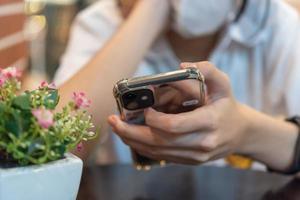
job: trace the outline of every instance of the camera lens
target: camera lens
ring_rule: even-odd
[[[137,96],[137,95],[133,93],[129,93],[125,95],[125,98],[129,100],[134,100]]]
[[[139,106],[137,102],[133,101],[127,104],[127,108],[130,110],[134,110],[138,108],[138,106]]]
[[[129,92],[124,94],[122,98],[122,102],[125,108],[129,110],[133,110],[142,109],[149,107],[150,107],[154,104],[154,100],[153,93],[151,90],[147,89],[137,89],[139,90],[131,91]]]

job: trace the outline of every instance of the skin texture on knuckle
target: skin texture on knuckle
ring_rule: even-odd
[[[164,123],[165,128],[168,133],[174,134],[178,134],[182,133],[180,132],[180,128],[179,128],[182,123],[183,122],[179,122],[181,121],[175,118],[174,119],[170,118],[169,118],[167,119],[163,122],[161,123]]]
[[[160,121],[160,117],[156,116],[154,116],[148,112],[146,111],[144,114],[145,118],[145,122],[146,124],[152,126],[150,125],[157,124],[158,121]]]
[[[205,124],[204,122],[206,128],[211,131],[214,131],[218,129],[219,127],[220,117],[217,113],[212,110],[211,110],[207,112],[207,116]]]
[[[201,149],[203,151],[207,152],[211,152],[217,149],[219,145],[218,138],[216,135],[210,135],[208,136],[202,140],[199,141],[199,149]]]

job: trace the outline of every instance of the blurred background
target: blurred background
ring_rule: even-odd
[[[77,13],[97,0],[13,0],[0,0],[0,67],[6,67],[10,65],[16,65],[21,68],[26,68],[26,72],[31,75],[31,79],[28,81],[29,87],[34,86],[41,80],[51,80],[59,64],[60,58],[65,49],[67,43],[72,22]],[[288,2],[300,12],[300,0],[285,0]],[[12,55],[11,51],[15,57],[11,58],[7,55]]]
[[[28,38],[30,39],[31,59],[31,71],[38,73],[44,73],[51,80],[59,64],[59,60],[67,44],[71,25],[74,18],[79,11],[95,1],[96,0],[25,0],[25,12],[28,17],[26,28],[28,33]]]
[[[71,25],[74,18],[79,11],[94,2],[91,0],[25,0],[25,13],[27,17],[26,26],[26,36],[29,40],[30,58],[30,72],[34,80],[30,81],[29,85],[34,85],[42,80],[47,80],[51,81],[59,64],[60,58],[64,51],[67,44]]]

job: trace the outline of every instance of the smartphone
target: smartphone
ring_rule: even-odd
[[[151,107],[159,111],[167,113],[177,113],[190,111],[205,104],[205,81],[203,76],[197,68],[189,68],[185,69],[170,72],[153,75],[123,79],[117,82],[114,87],[113,92],[122,120],[126,121],[127,123],[143,125],[145,124],[144,111],[147,108]],[[133,161],[137,169],[142,169],[146,170],[151,168],[151,166],[157,164],[164,165],[165,161],[159,161],[153,160],[139,154],[132,149],[131,149]],[[187,86],[186,90],[176,88],[176,84],[181,84],[181,86]],[[194,87],[196,83],[196,89],[194,89],[192,93],[188,85],[192,83]]]

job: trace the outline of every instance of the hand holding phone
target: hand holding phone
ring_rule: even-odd
[[[145,109],[151,107],[159,111],[167,113],[177,113],[190,111],[205,104],[205,88],[204,77],[197,68],[188,68],[186,69],[178,70],[170,72],[153,75],[120,80],[115,86],[113,92],[121,115],[121,119],[129,123],[145,125],[144,112]],[[152,164],[163,164],[164,162],[152,160],[138,154],[132,149],[132,154],[135,164],[138,169],[149,169]],[[192,83],[197,82],[200,88],[190,92],[190,88],[186,88],[187,91],[185,92],[184,86]]]

